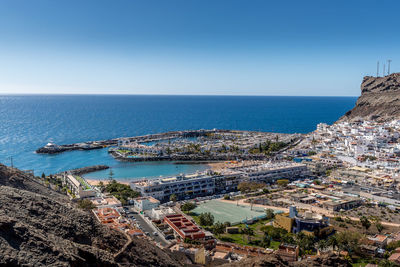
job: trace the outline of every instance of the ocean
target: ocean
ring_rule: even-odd
[[[301,97],[279,96],[160,96],[138,95],[0,95],[0,162],[10,166],[12,158],[14,166],[24,170],[34,170],[36,175],[55,173],[70,169],[99,164],[106,164],[112,167],[116,178],[123,179],[169,175],[192,172],[206,169],[205,165],[158,163],[125,163],[116,161],[108,154],[106,149],[89,151],[76,151],[53,155],[40,155],[33,152],[50,141],[59,144],[63,144],[148,134],[176,130],[199,129],[224,129],[251,130],[288,133],[305,133],[315,130],[316,124],[323,122],[331,124],[355,105],[356,97]],[[90,178],[107,178],[108,171],[93,173]]]

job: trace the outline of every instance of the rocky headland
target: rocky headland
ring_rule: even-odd
[[[376,77],[368,76],[364,77],[361,86],[361,95],[358,99],[354,108],[346,113],[340,120],[354,121],[359,120],[368,120],[381,122],[396,119],[400,119],[400,73],[394,73],[383,77]]]

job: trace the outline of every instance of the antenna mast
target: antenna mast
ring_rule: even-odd
[[[377,61],[377,72],[376,77],[379,77],[379,61]]]
[[[385,68],[386,70],[385,66],[386,67],[384,62],[383,67],[383,77],[385,77]]]
[[[388,61],[387,59],[388,65],[388,75],[390,75],[390,63],[393,61],[389,59]]]

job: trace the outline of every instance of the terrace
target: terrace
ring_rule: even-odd
[[[87,183],[85,179],[84,179],[80,176],[74,176],[75,178],[80,184],[83,190],[90,190],[92,189],[90,185]]]

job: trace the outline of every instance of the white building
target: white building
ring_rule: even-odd
[[[154,208],[150,211],[146,213],[154,220],[163,220],[166,215],[175,214],[176,212],[171,208],[170,207],[164,208],[158,207],[160,208]]]
[[[158,207],[160,203],[160,201],[152,197],[146,196],[148,197],[141,197],[134,200],[134,205],[137,210],[142,211],[150,210],[154,209]]]
[[[68,173],[64,173],[63,178],[63,182],[67,187],[75,196],[79,198],[94,197],[96,196],[96,192],[82,177],[73,175]]]

